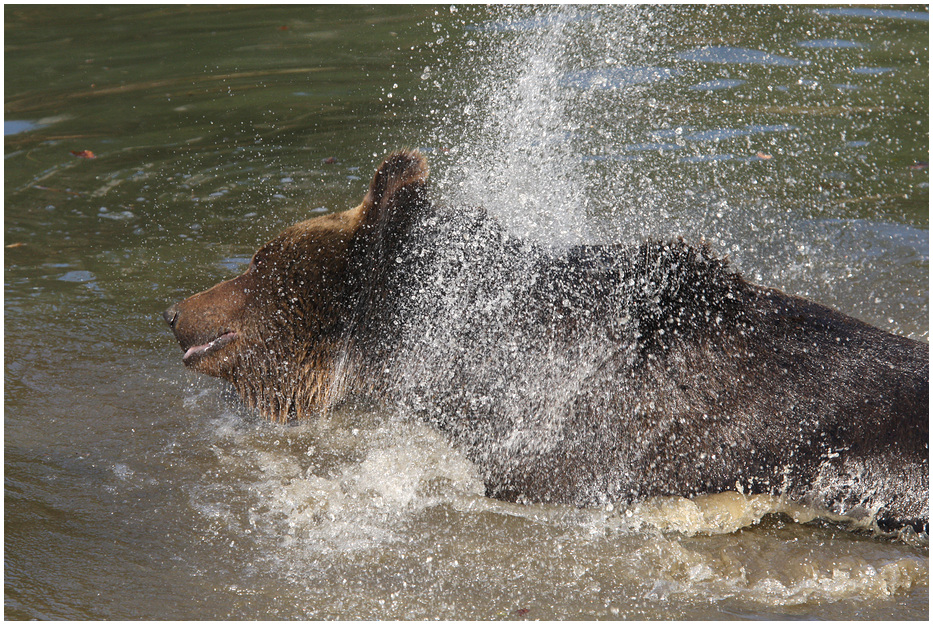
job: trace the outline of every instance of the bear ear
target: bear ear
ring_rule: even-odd
[[[399,209],[408,210],[423,207],[426,203],[426,187],[429,168],[426,159],[419,151],[397,151],[389,155],[378,169],[371,183],[370,188],[362,203],[362,226],[375,226],[384,225],[387,219]]]

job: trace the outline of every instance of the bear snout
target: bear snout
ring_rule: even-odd
[[[219,320],[197,309],[191,310],[190,306],[186,306],[187,300],[167,308],[162,315],[170,327],[184,354],[182,360],[185,365],[202,371],[210,375],[220,375],[220,370],[204,362],[207,357],[220,351],[234,341],[239,336],[236,331],[225,325],[219,325]]]
[[[169,308],[163,312],[163,317],[170,327],[174,329],[175,322],[178,316],[177,307],[174,305]]]
[[[184,354],[182,360],[185,366],[199,372],[217,377],[229,378],[244,344],[244,339],[249,333],[244,326],[244,310],[254,302],[250,293],[256,289],[251,276],[241,275],[236,278],[222,282],[207,290],[196,294],[174,304],[162,313],[162,317],[171,329]]]
[[[187,350],[193,346],[207,342],[219,333],[213,331],[212,324],[203,323],[197,310],[192,311],[189,307],[185,307],[186,301],[182,301],[171,306],[163,312],[162,316],[172,331],[182,350]]]

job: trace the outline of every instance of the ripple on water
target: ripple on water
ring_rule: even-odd
[[[84,283],[92,282],[96,280],[96,278],[92,272],[83,270],[77,270],[73,271],[70,271],[63,274],[57,278],[59,281]]]
[[[616,89],[641,84],[659,83],[679,75],[681,72],[675,69],[647,66],[645,67],[624,67],[597,69],[570,73],[564,77],[564,83],[570,86],[581,89]]]
[[[692,86],[689,89],[697,91],[714,91],[723,90],[740,86],[746,83],[746,80],[734,79],[720,79],[703,82]]]
[[[747,48],[719,46],[711,46],[683,52],[677,54],[678,59],[701,63],[732,64],[748,64],[778,66],[789,66],[808,65],[809,61],[796,59]]]
[[[849,69],[851,73],[863,75],[880,75],[895,71],[893,68],[875,67],[857,67]]]
[[[831,48],[864,48],[865,46],[858,42],[848,40],[834,39],[820,39],[818,40],[806,40],[797,42],[796,45],[802,48]]]
[[[4,135],[8,136],[30,131],[35,130],[41,126],[35,122],[24,120],[4,120]]]
[[[854,8],[834,8],[816,9],[815,13],[820,15],[842,17],[861,17],[877,19],[895,19],[917,21],[929,21],[929,16],[928,12],[895,10],[887,9],[852,7]]]

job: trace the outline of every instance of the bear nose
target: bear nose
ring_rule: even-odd
[[[170,327],[174,328],[174,325],[178,315],[177,310],[175,304],[169,308],[163,313],[163,317]]]

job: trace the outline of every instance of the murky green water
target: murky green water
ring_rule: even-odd
[[[928,21],[921,8],[818,11],[812,7],[600,8],[507,16],[503,11],[422,7],[151,8],[5,7],[5,615],[9,618],[726,618],[921,619],[929,612],[927,537],[876,538],[821,521],[798,524],[768,503],[653,502],[630,510],[594,511],[507,505],[484,499],[472,467],[430,429],[376,409],[350,408],[314,423],[288,428],[261,423],[241,409],[218,382],[189,376],[159,313],[170,303],[238,272],[256,247],[288,223],[357,203],[380,156],[397,146],[421,147],[430,155],[438,198],[485,205],[513,228],[543,239],[606,238],[633,240],[649,235],[703,237],[756,281],[803,294],[889,330],[929,340]]]

